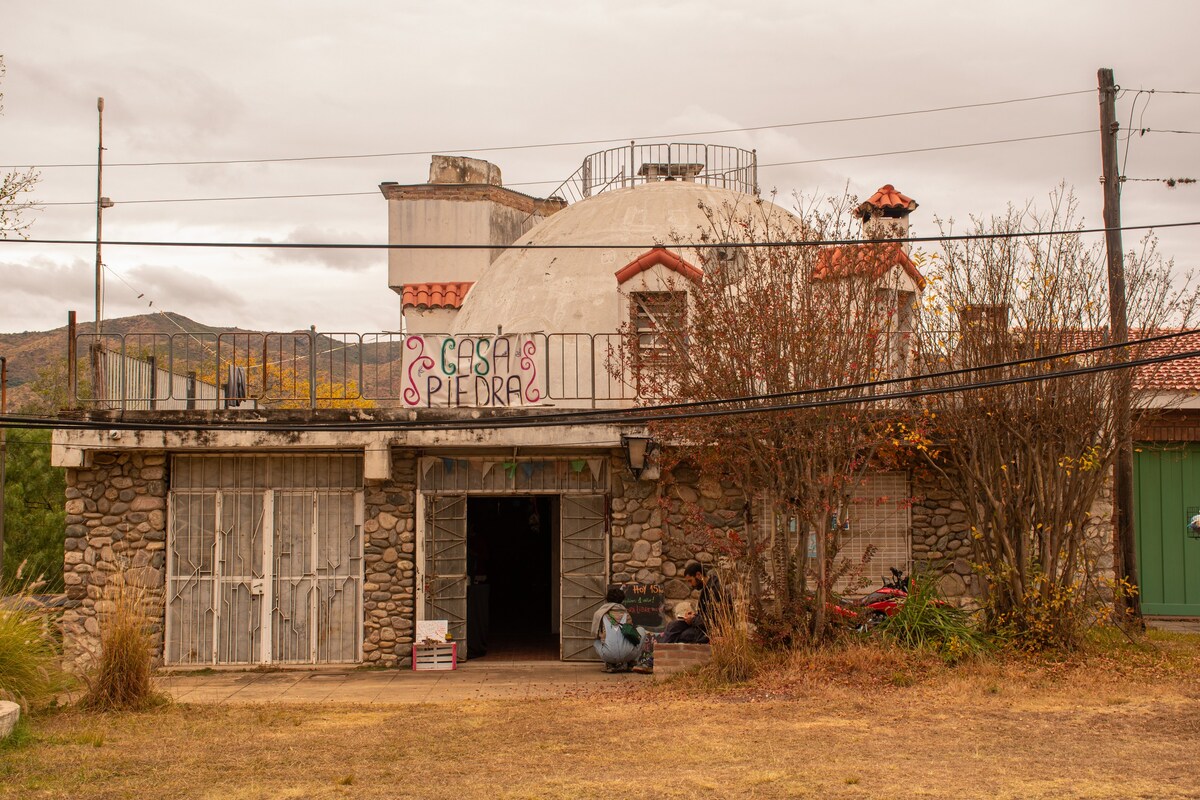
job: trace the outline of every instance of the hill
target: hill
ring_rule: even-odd
[[[183,372],[182,364],[195,364],[212,356],[214,336],[237,334],[231,341],[227,336],[222,347],[229,347],[231,351],[222,355],[222,363],[231,355],[245,359],[247,349],[262,350],[266,347],[258,335],[280,332],[206,325],[178,314],[164,312],[104,320],[103,332],[110,347],[119,348],[122,336],[131,355],[156,353],[165,368],[168,351],[173,355],[177,372]],[[0,355],[7,358],[9,412],[19,411],[35,398],[34,385],[40,371],[50,366],[64,376],[68,349],[68,333],[66,325],[52,330],[0,334]],[[398,366],[400,350],[383,339],[368,342],[362,347],[353,336],[349,342],[318,334],[316,345],[317,353],[325,356],[318,365],[319,373],[326,376],[335,373],[352,375],[358,363],[377,374],[388,375]],[[272,337],[272,361],[306,360],[309,349],[307,331],[297,330],[298,337]],[[85,358],[95,323],[77,323],[79,357]]]
[[[18,411],[33,398],[31,384],[43,368],[65,366],[68,349],[68,329],[65,325],[51,330],[0,334],[0,356],[7,358],[8,396],[9,411]],[[104,320],[104,333],[125,336],[170,333],[220,334],[225,333],[253,333],[242,328],[209,326],[178,314],[165,312],[153,314],[146,314]],[[77,334],[90,335],[94,330],[94,321],[77,323]],[[87,346],[81,342],[81,348]]]

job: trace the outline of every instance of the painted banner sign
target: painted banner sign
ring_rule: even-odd
[[[544,388],[544,337],[538,335],[452,336],[437,334],[405,336],[404,346],[402,398],[405,406],[450,408],[465,407],[503,408],[539,405],[546,400]]]

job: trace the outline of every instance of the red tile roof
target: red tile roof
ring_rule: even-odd
[[[682,275],[693,282],[699,282],[704,275],[701,270],[688,262],[678,255],[660,246],[653,248],[632,261],[615,273],[618,284],[622,284],[644,271],[658,265],[662,265]]]
[[[460,308],[469,290],[473,286],[473,282],[445,282],[443,283],[427,283],[405,284],[403,288],[402,303],[402,308],[433,309]]]
[[[903,208],[913,212],[918,206],[916,201],[899,192],[892,184],[885,184],[876,191],[865,203],[880,208]]]
[[[1191,392],[1200,391],[1200,355],[1136,367],[1133,387],[1138,390]],[[1183,352],[1200,351],[1200,332],[1132,346],[1127,351],[1130,358],[1141,359],[1160,357]],[[1051,334],[1060,350],[1082,350],[1108,344],[1111,340],[1107,330],[1091,329],[1090,330],[1058,331]],[[1169,329],[1149,330],[1130,329],[1129,337],[1132,342],[1142,339],[1177,332]],[[1114,351],[1109,351],[1101,358],[1109,358]],[[1013,329],[1013,333],[1021,334],[1021,329]]]
[[[1200,391],[1200,357],[1191,357],[1140,367],[1137,371],[1135,382],[1136,388],[1164,391]],[[1200,333],[1145,344],[1137,349],[1135,357],[1148,358],[1183,352],[1200,350]],[[1143,334],[1139,332],[1131,332],[1131,338],[1137,338]]]
[[[857,245],[847,245],[825,248],[820,251],[813,275],[815,281],[855,274],[878,278],[895,266],[900,266],[922,290],[927,282],[898,241]]]

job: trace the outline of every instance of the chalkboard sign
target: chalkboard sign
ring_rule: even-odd
[[[662,585],[656,584],[642,584],[632,583],[621,585],[625,595],[624,605],[630,613],[634,625],[650,629],[659,629],[664,626],[663,611],[664,594]]]

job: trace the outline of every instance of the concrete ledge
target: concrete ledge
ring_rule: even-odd
[[[20,708],[16,703],[7,701],[0,701],[0,740],[9,736],[15,727],[19,719],[20,713]]]
[[[710,644],[656,643],[654,649],[654,673],[656,680],[661,679],[694,668],[702,666],[711,660],[712,651]]]

